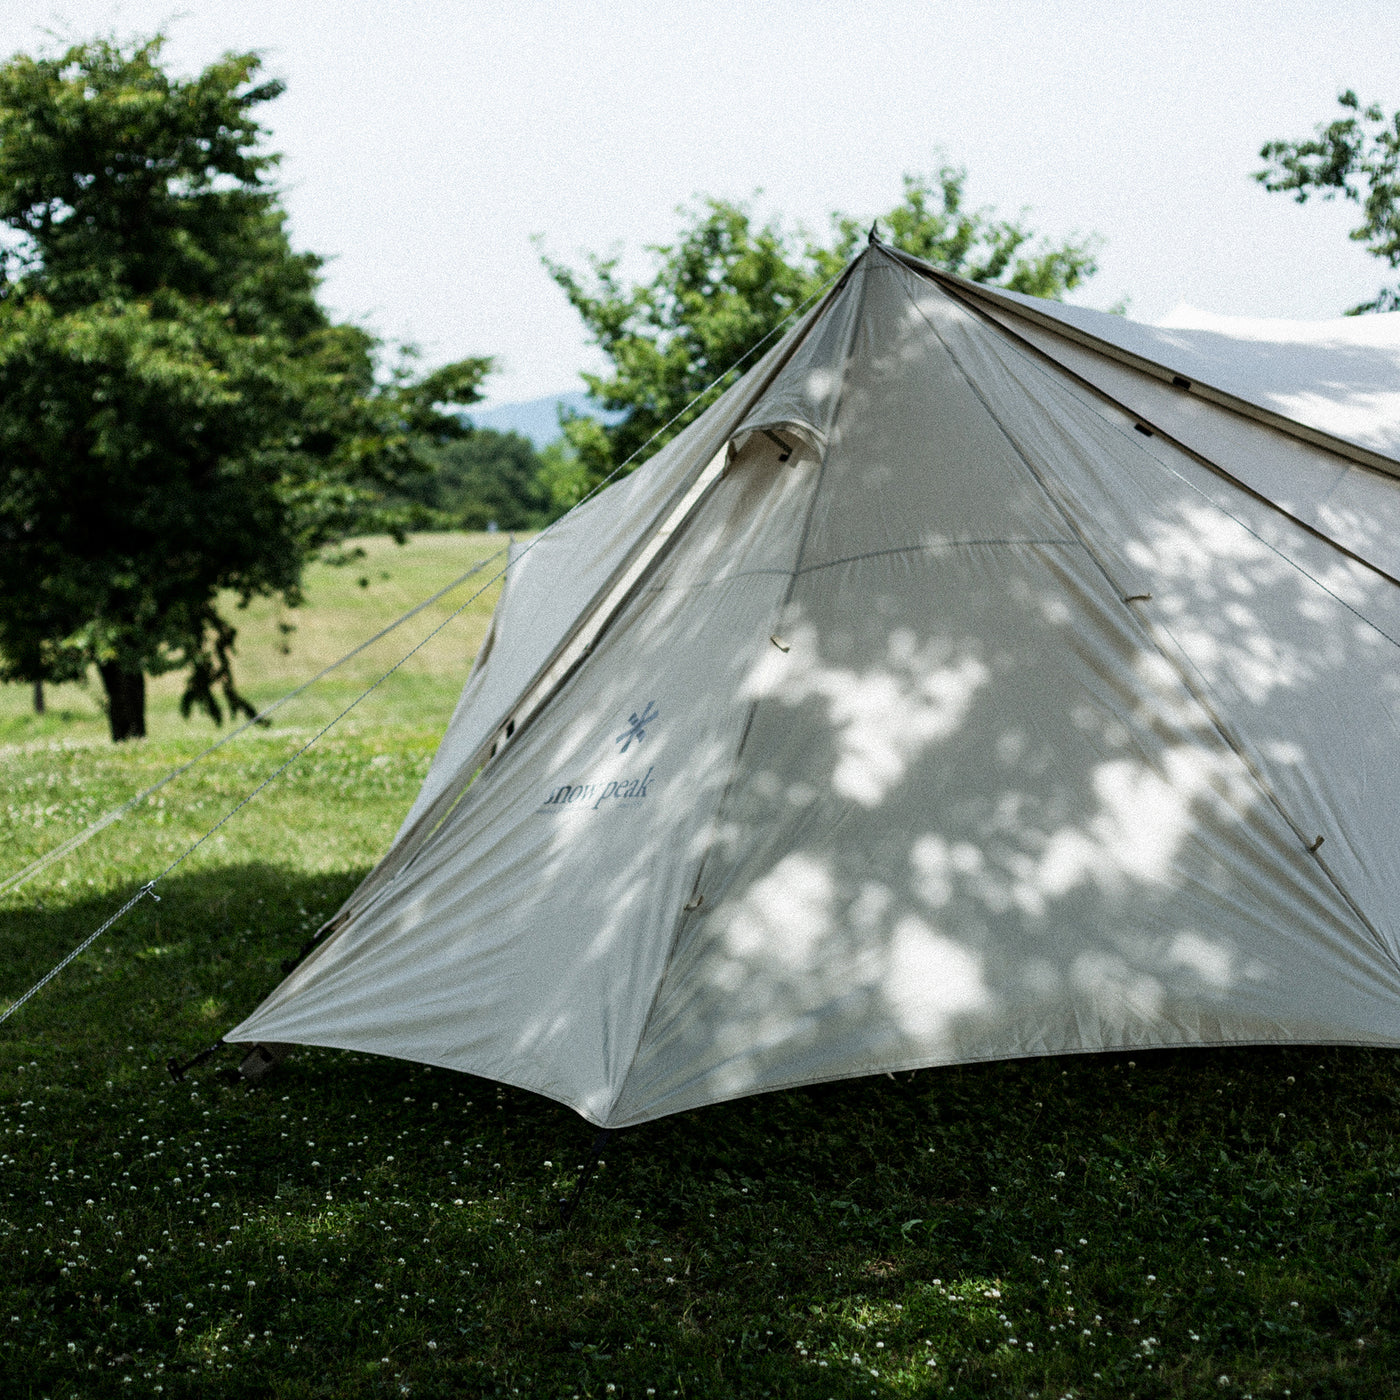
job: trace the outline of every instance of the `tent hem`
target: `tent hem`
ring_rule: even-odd
[[[655,1113],[611,1119],[598,1125],[612,1130],[631,1127],[720,1104],[771,1093],[921,1070],[949,1069],[961,1066],[1074,1056],[1104,1055],[1165,1050],[1193,1050],[1308,1047],[1392,1050],[1400,1051],[1400,1031],[1393,1038],[1353,1039],[1290,1037],[1278,1038],[1246,1037],[1225,1040],[1131,1041],[1105,1045],[1037,1051],[1000,1052],[938,1060],[912,1059],[834,1073],[823,1073],[764,1084]]]
[[[329,1041],[288,1041],[300,1049],[323,1049],[436,1068],[533,1093],[572,1111],[592,1126],[613,1131],[760,1095],[900,1073],[1026,1060],[1153,1051],[1313,1047],[1386,1050],[1400,1050],[1400,1031],[1392,1038],[1243,1037],[1219,1040],[1129,1040],[1104,1045],[928,1060],[920,1057],[865,1066],[836,1074],[824,1073],[801,1076],[713,1097],[659,1112],[617,1116],[595,1113],[568,1098],[521,1077],[466,1068],[436,1058],[398,1056],[366,1047]],[[252,1046],[258,1039],[233,1041],[225,1038],[227,1045]]]

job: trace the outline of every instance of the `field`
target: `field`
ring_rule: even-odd
[[[482,1080],[358,1055],[300,1051],[255,1091],[229,1080],[227,1055],[174,1084],[163,1066],[212,1042],[278,981],[282,962],[355,885],[386,845],[418,786],[490,614],[489,591],[226,824],[101,941],[0,1028],[0,1393],[7,1397],[148,1396],[972,1397],[1383,1396],[1400,1394],[1400,1076],[1394,1055],[1366,1051],[1198,1052],[1047,1060],[918,1073],[765,1096],[614,1135],[571,1227],[559,1230],[557,1202],[573,1188],[595,1135],[567,1109]],[[0,1005],[5,1007],[474,591],[475,582],[444,599],[22,888],[0,898]],[[56,688],[41,718],[19,686],[0,689],[1,880],[218,737],[210,721],[178,717],[176,680],[153,686],[150,740],[113,749],[93,690]],[[266,704],[498,546],[489,536],[372,541],[360,565],[312,571],[308,607],[291,619],[253,607],[241,626],[240,673],[252,699]]]

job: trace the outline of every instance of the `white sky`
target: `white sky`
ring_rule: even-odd
[[[488,402],[516,401],[577,388],[577,369],[596,363],[574,314],[540,266],[533,233],[558,257],[664,241],[677,229],[676,206],[702,193],[743,198],[762,188],[757,208],[820,228],[837,207],[867,220],[898,200],[902,172],[935,169],[941,152],[969,169],[971,198],[1012,214],[1029,205],[1031,224],[1048,235],[1095,231],[1105,239],[1100,272],[1073,300],[1105,308],[1126,293],[1133,317],[1155,321],[1182,300],[1224,314],[1326,318],[1374,294],[1389,269],[1346,240],[1352,206],[1296,205],[1251,181],[1264,140],[1301,137],[1336,113],[1335,96],[1346,85],[1390,108],[1399,103],[1394,0],[1185,0],[1108,4],[1100,0],[809,0],[483,4],[456,0],[0,0],[0,54],[111,31],[126,36],[167,28],[171,66],[188,74],[227,50],[259,49],[289,92],[263,111],[279,151],[296,245],[332,256],[323,294],[332,309],[388,338],[417,341],[430,365],[472,353],[498,356]]]

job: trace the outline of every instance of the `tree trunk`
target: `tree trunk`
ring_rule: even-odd
[[[98,666],[107,697],[109,722],[112,740],[116,742],[145,737],[145,675],[139,671],[131,672],[121,669],[117,664],[108,662]]]
[[[44,689],[42,680],[35,680],[33,684],[33,709],[36,714],[43,715],[46,709]]]

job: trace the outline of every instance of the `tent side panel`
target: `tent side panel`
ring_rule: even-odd
[[[985,332],[968,312],[947,312],[942,328],[990,396],[996,396],[1023,452],[1045,463],[1059,497],[1119,586],[1163,656],[1172,660],[1306,844],[1325,838],[1315,858],[1355,904],[1390,957],[1400,963],[1400,855],[1391,836],[1400,818],[1400,588],[1231,484],[1161,438],[1145,438],[1131,430],[1132,417],[1074,394],[1018,347]],[[1050,410],[1031,414],[1023,406],[1034,397]]]
[[[502,628],[510,628],[511,643],[479,677],[469,679],[425,782],[390,850],[334,917],[334,936],[376,898],[409,861],[469,783],[493,735],[613,589],[638,556],[650,548],[656,535],[788,360],[833,311],[840,319],[860,270],[850,268],[829,293],[730,390],[651,459],[512,553],[510,585],[504,590]]]
[[[760,436],[717,484],[655,574],[629,603],[557,696],[486,771],[411,863],[340,934],[293,974],[229,1038],[351,1047],[466,1070],[542,1092],[603,1123],[629,1067],[748,715],[744,679],[774,646],[770,638],[818,468],[814,463],[780,464],[774,447]]]
[[[1008,329],[1140,419],[1224,470],[1250,488],[1385,572],[1400,578],[1400,481],[1238,414],[1037,326],[998,310],[991,313]]]

